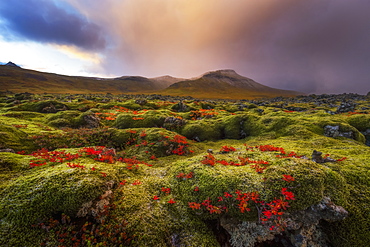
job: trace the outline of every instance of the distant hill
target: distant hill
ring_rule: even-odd
[[[258,83],[251,79],[238,74],[233,70],[218,70],[216,71],[208,72],[197,78],[190,80],[182,81],[173,84],[160,92],[164,94],[183,96],[187,95],[200,98],[213,98],[236,99],[258,98],[265,97],[288,96],[295,96],[303,93],[298,92],[273,88]]]
[[[72,76],[68,76],[25,69],[23,69],[13,63],[10,62],[5,65],[0,65],[0,91],[43,93],[101,93],[124,94],[151,94],[155,93],[160,94],[178,96],[191,96],[197,98],[245,99],[266,97],[287,96],[294,96],[302,93],[297,92],[277,89],[265,86],[250,79],[239,75],[234,70],[219,70],[206,73],[201,76],[194,79],[187,79],[165,76],[153,78],[149,78],[138,76],[124,76],[110,79],[106,78]]]
[[[161,85],[162,87],[166,88],[171,85],[180,81],[184,81],[188,79],[178,78],[177,78],[167,75],[165,76],[158,77],[152,78],[150,78],[150,79],[155,81]]]
[[[138,76],[125,76],[111,79],[90,77],[68,76],[42,72],[25,69],[20,69],[19,67],[4,65],[0,65],[0,91],[24,92],[43,93],[45,92],[50,93],[111,93],[115,94],[148,93],[166,88],[169,84],[162,81],[158,81]]]

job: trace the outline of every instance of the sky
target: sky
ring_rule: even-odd
[[[222,69],[233,69],[239,74],[271,87],[318,94],[327,93],[354,93],[365,94],[370,91],[370,0],[364,0],[205,0],[30,0],[0,0],[0,62],[5,63],[11,61],[24,68],[67,75],[107,77],[117,77],[127,75],[135,75],[149,77],[168,75],[181,78],[192,78],[207,72]]]

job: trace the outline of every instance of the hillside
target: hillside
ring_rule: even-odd
[[[23,69],[15,66],[1,65],[0,68],[0,91],[22,92],[45,93],[43,92],[52,93],[110,93],[114,94],[137,93],[153,92],[153,91],[162,89],[168,86],[168,83],[161,81],[152,80],[144,77],[136,76],[125,76],[111,79],[90,77],[68,76]]]
[[[0,91],[8,91],[18,93],[24,92],[41,93],[101,93],[124,94],[161,94],[175,96],[191,96],[197,98],[246,99],[270,97],[283,96],[292,96],[300,94],[296,92],[277,89],[265,86],[250,79],[239,75],[234,70],[222,70],[209,72],[195,79],[189,79],[177,78],[166,75],[161,77],[149,78],[138,76],[124,76],[116,78],[102,78],[90,77],[68,76],[23,69],[12,63],[5,65],[0,65]]]

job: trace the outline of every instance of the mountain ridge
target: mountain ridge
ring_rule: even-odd
[[[45,93],[101,93],[124,94],[161,94],[177,96],[190,96],[198,98],[244,99],[283,96],[294,96],[302,93],[268,87],[249,78],[239,75],[234,70],[229,69],[210,71],[192,79],[178,78],[167,75],[158,77],[150,78],[139,76],[124,76],[113,78],[106,78],[75,76],[69,76],[43,72],[21,68],[19,66],[5,65],[0,65],[0,91],[24,92]]]
[[[206,98],[242,99],[245,98],[267,98],[279,96],[296,96],[304,93],[287,90],[278,89],[266,86],[255,81],[247,77],[241,76],[231,69],[225,69],[223,70],[219,70],[207,72],[196,78],[178,82],[171,85],[167,88],[161,91],[161,93],[179,96],[188,96]]]

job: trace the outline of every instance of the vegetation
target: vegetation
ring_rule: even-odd
[[[272,241],[267,236],[289,236],[290,219],[329,198],[331,203],[341,207],[348,212],[348,216],[341,220],[320,219],[317,223],[331,246],[366,246],[370,241],[368,230],[370,222],[370,181],[369,173],[370,147],[364,143],[369,143],[370,123],[370,100],[364,96],[350,95],[356,104],[354,111],[333,114],[348,95],[334,96],[314,96],[247,101],[203,100],[152,95],[105,95],[2,94],[0,98],[0,149],[8,149],[0,153],[0,246],[220,246],[228,240],[233,246],[253,246],[259,241]],[[321,152],[324,163],[316,162],[311,157],[314,150]],[[331,136],[327,126],[338,126],[336,132]],[[229,237],[221,239],[225,227],[228,231]]]

